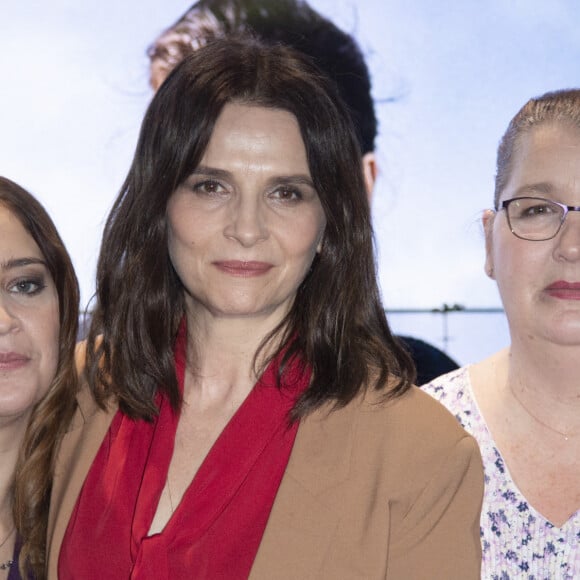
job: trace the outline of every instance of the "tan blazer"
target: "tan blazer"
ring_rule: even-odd
[[[301,422],[291,456],[250,575],[251,580],[365,579],[436,580],[479,580],[481,553],[479,534],[479,517],[483,491],[483,474],[478,447],[474,440],[462,430],[453,416],[427,394],[413,388],[408,394],[390,404],[376,404],[371,395],[360,399],[337,411],[319,410]],[[85,389],[79,396],[79,409],[61,446],[57,461],[49,523],[48,553],[49,579],[57,578],[58,555],[67,524],[90,466],[116,410],[99,411]]]

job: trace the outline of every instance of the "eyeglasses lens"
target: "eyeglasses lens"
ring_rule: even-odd
[[[535,198],[517,198],[510,202],[506,209],[511,230],[518,237],[529,240],[537,240],[537,241],[550,239],[556,235],[561,225],[564,213],[564,209],[557,204],[548,200]]]

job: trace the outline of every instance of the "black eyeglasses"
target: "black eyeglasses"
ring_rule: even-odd
[[[558,235],[569,211],[580,211],[580,206],[570,206],[544,198],[532,197],[516,197],[502,202],[499,210],[505,209],[509,228],[516,237],[531,241],[543,241],[551,239]]]

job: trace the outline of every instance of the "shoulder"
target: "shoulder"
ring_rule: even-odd
[[[421,390],[440,402],[454,414],[462,410],[464,406],[471,396],[470,377],[472,366],[466,366],[446,374],[440,376],[425,385],[421,386]]]
[[[394,400],[382,401],[378,392],[370,392],[339,409],[315,412],[301,423],[288,471],[300,484],[300,489],[307,489],[333,503],[334,509],[350,522],[360,520],[361,529],[371,524],[364,514],[374,514],[383,524],[375,522],[373,537],[384,533],[389,543],[389,571],[395,578],[474,578],[478,577],[481,552],[479,533],[479,518],[483,493],[483,468],[477,443],[439,402],[416,387]],[[384,511],[376,510],[377,503],[384,505]],[[381,521],[377,513],[384,514],[385,519]]]
[[[56,577],[56,569],[61,542],[86,476],[117,411],[117,406],[112,402],[103,409],[97,404],[86,381],[81,378],[81,385],[77,395],[77,410],[59,445],[56,455],[48,525],[48,555],[49,577]]]
[[[411,387],[407,392],[395,399],[383,401],[374,393],[367,393],[357,413],[361,416],[360,428],[362,432],[374,433],[381,432],[388,438],[398,433],[404,432],[409,442],[422,441],[429,433],[432,437],[436,436],[439,440],[451,443],[467,435],[458,425],[454,417],[437,401],[418,387]]]
[[[87,345],[87,340],[82,340],[76,344],[75,349],[75,361],[78,370],[82,370],[84,367],[86,359]]]
[[[393,458],[409,475],[415,470],[425,476],[426,470],[437,469],[451,454],[464,459],[465,465],[478,455],[477,445],[473,439],[461,426],[455,418],[443,405],[417,387],[413,387],[398,399],[382,403],[374,401],[374,397],[366,398],[360,408],[357,424],[357,434],[361,444],[371,448],[376,447],[377,452]]]
[[[464,367],[436,378],[420,388],[441,403],[454,414],[459,422],[471,432],[476,429],[475,425],[480,419],[479,405],[488,397],[493,396],[495,386],[504,382],[507,378],[509,362],[509,349],[504,349],[481,361]]]
[[[460,512],[453,521],[477,520],[483,492],[483,467],[479,447],[476,441],[444,406],[418,388],[414,387],[396,400],[380,405],[372,402],[362,405],[356,428],[356,453],[361,456],[360,470],[367,469],[366,480],[380,482],[391,505],[392,524],[403,536],[415,537],[415,532],[410,532],[411,528],[422,530],[420,520],[456,510]],[[460,496],[465,499],[456,502]]]
[[[79,427],[79,421],[86,422],[95,415],[101,415],[99,416],[114,414],[117,409],[117,402],[113,400],[113,397],[95,396],[94,386],[90,385],[86,374],[88,340],[82,340],[76,344],[75,351],[75,363],[79,379],[79,389],[77,397],[78,410],[72,427]],[[98,335],[95,341],[95,348],[98,348],[102,341],[102,336]]]
[[[477,442],[445,407],[421,389],[414,387],[398,399],[383,405],[363,405],[357,430],[359,435],[356,447],[363,454],[371,450],[372,457],[366,459],[369,469],[366,479],[383,482],[385,494],[389,499],[392,529],[398,531],[393,540],[393,555],[412,553],[411,547],[420,541],[429,554],[448,549],[449,538],[456,538],[456,546],[463,545],[465,550],[476,555],[474,562],[479,559],[479,516],[483,494],[484,477],[481,455]]]
[[[326,441],[349,441],[355,463],[367,463],[377,476],[382,477],[379,473],[383,469],[387,478],[397,485],[396,480],[409,478],[419,486],[428,479],[447,462],[455,463],[460,472],[469,469],[472,463],[481,465],[479,450],[475,441],[461,426],[453,415],[432,397],[417,387],[413,387],[394,400],[383,401],[377,391],[369,392],[343,408],[325,412],[318,411],[306,421],[311,425],[306,429],[315,435],[323,434]]]
[[[87,348],[87,341],[84,340],[77,343],[75,350],[75,361],[77,372],[79,376],[79,388],[77,394],[77,411],[68,430],[75,430],[91,420],[101,410],[92,393],[84,372],[86,364]]]

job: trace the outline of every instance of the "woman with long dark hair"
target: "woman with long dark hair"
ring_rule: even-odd
[[[377,288],[371,224],[357,140],[347,112],[332,84],[304,57],[285,47],[265,47],[251,39],[213,42],[182,62],[158,91],[147,111],[132,167],[106,224],[97,275],[97,303],[86,347],[86,389],[79,395],[80,412],[62,446],[54,488],[49,576],[62,578],[355,578],[478,578],[480,553],[477,523],[483,483],[478,448],[441,406],[412,387],[413,363],[390,334]]]

